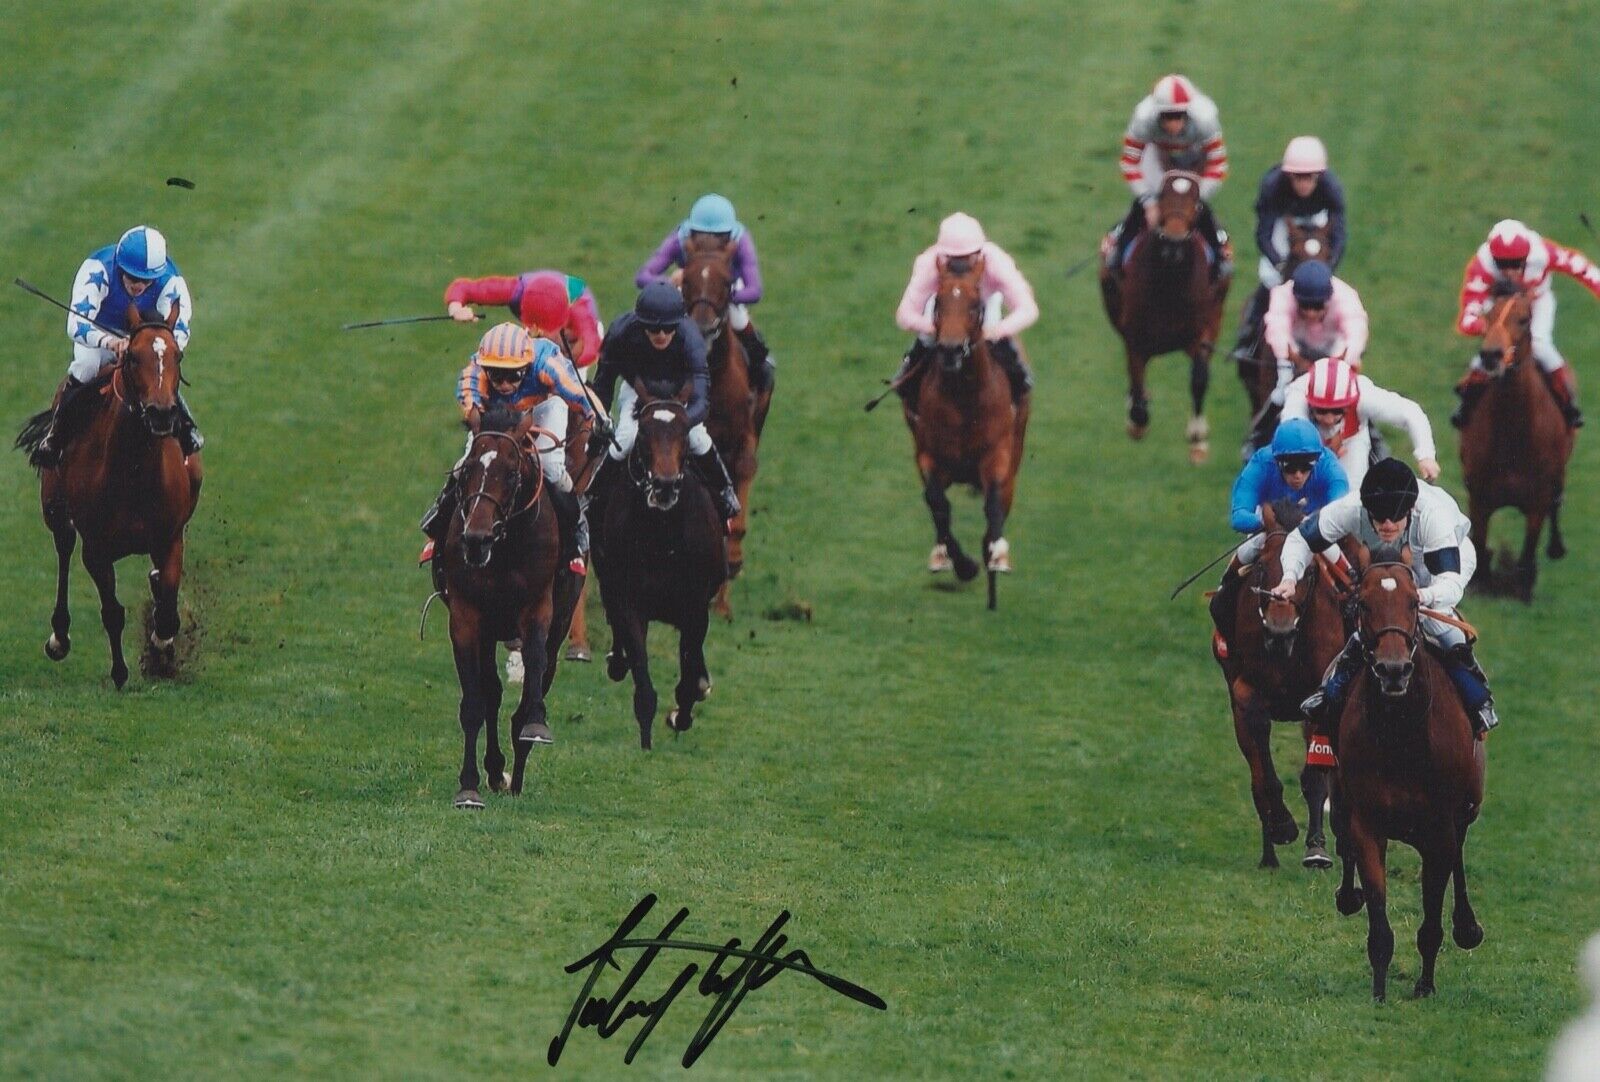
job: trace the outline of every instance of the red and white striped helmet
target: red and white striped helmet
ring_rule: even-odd
[[[1354,407],[1359,403],[1360,391],[1357,375],[1353,368],[1342,358],[1323,358],[1315,362],[1310,370],[1307,397],[1308,406],[1315,409],[1345,409]]]
[[[1194,85],[1186,76],[1178,74],[1169,74],[1158,80],[1153,90],[1153,95],[1159,111],[1164,113],[1171,112],[1187,113],[1192,102],[1199,94]]]
[[[1489,235],[1488,242],[1491,258],[1497,261],[1525,261],[1531,253],[1531,239],[1529,231],[1524,224],[1517,220],[1507,219],[1496,223]]]

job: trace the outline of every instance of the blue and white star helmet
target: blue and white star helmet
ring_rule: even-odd
[[[133,278],[151,280],[159,277],[166,271],[168,260],[166,240],[160,232],[152,227],[140,225],[130,229],[122,235],[116,247],[115,262],[119,270]]]

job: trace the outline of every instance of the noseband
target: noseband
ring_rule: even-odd
[[[626,460],[628,478],[637,490],[648,495],[657,487],[667,487],[666,482],[658,481],[651,476],[649,466],[644,464],[645,450],[644,442],[636,434],[633,446]],[[684,414],[687,422],[686,413],[681,403],[673,399],[657,399],[639,406],[637,412],[641,418],[651,410],[661,408]],[[685,457],[687,457],[687,431],[685,437]],[[678,480],[675,484],[681,483],[682,477],[681,471]]]
[[[702,331],[708,350],[713,346],[720,337],[726,322],[726,306],[719,308],[716,303],[708,297],[701,296],[691,301],[688,306],[688,313],[692,319],[695,309],[704,306],[713,310],[714,316],[710,326]]]

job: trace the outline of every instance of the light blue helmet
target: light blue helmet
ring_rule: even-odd
[[[739,225],[733,204],[725,197],[713,193],[701,196],[692,206],[687,222],[688,228],[693,231],[712,233],[733,233]]]
[[[1276,459],[1291,457],[1319,457],[1324,447],[1319,434],[1311,421],[1301,418],[1294,418],[1282,422],[1276,430],[1271,442],[1271,454]]]
[[[168,263],[167,246],[165,239],[159,231],[149,226],[140,225],[130,229],[120,238],[115,251],[115,262],[118,269],[132,278],[150,280],[158,278],[166,271]]]

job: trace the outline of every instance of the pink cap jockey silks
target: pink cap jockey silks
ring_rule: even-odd
[[[937,241],[935,247],[938,255],[947,258],[971,255],[981,250],[988,241],[979,221],[965,213],[957,212],[947,217],[941,222]]]
[[[1159,112],[1187,112],[1191,103],[1198,95],[1193,83],[1181,74],[1170,74],[1163,77],[1154,85],[1153,96]]]
[[[1328,167],[1327,152],[1321,140],[1314,136],[1298,136],[1290,141],[1285,151],[1281,167],[1283,172],[1289,174],[1312,174],[1324,172]]]
[[[1520,221],[1508,219],[1497,223],[1489,233],[1488,244],[1491,258],[1498,262],[1505,261],[1526,261],[1531,253],[1531,242],[1527,228]]]
[[[1323,358],[1315,362],[1310,371],[1306,397],[1307,406],[1314,409],[1347,409],[1356,406],[1360,399],[1360,389],[1356,373],[1347,362],[1340,358]]]

